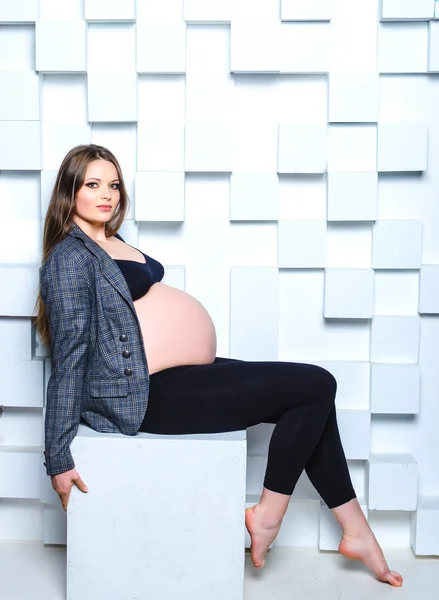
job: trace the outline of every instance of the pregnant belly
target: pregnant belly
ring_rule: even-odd
[[[216,333],[212,320],[204,307],[196,299],[185,292],[161,283],[156,283],[150,289],[146,295],[133,303],[135,307],[140,324],[146,352],[150,374],[170,367],[191,364],[211,364],[216,356]]]

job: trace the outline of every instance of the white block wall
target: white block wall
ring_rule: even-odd
[[[43,400],[50,369],[49,350],[39,343],[33,327],[33,310],[41,253],[41,228],[56,173],[63,156],[73,145],[92,142],[107,145],[122,162],[132,206],[121,232],[129,242],[161,260],[168,269],[166,281],[198,297],[212,315],[218,334],[218,355],[255,360],[285,360],[309,362],[325,366],[337,376],[340,430],[358,495],[364,498],[364,509],[387,545],[410,545],[419,553],[438,551],[430,535],[437,523],[437,503],[417,500],[439,497],[439,418],[437,357],[439,353],[439,92],[438,11],[433,0],[367,0],[360,8],[350,0],[265,0],[259,2],[223,0],[72,0],[67,4],[51,0],[0,1],[0,290],[0,465],[3,476],[0,488],[0,538],[65,543],[65,518],[41,466]],[[315,491],[303,475],[293,498],[294,507],[278,544],[334,547],[334,536]],[[249,501],[261,491],[271,425],[249,431],[247,489]],[[385,487],[390,475],[404,471],[401,494]]]

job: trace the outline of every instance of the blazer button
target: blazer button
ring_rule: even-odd
[[[125,334],[121,334],[119,338],[120,341],[122,342],[126,342],[127,340],[127,336]]]
[[[124,374],[127,376],[131,376],[132,374],[132,370],[128,368],[127,367],[124,371]]]
[[[122,356],[125,358],[129,358],[131,356],[131,352],[127,350],[125,350],[122,352]]]

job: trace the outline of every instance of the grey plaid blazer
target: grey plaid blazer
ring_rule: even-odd
[[[92,427],[101,432],[121,432],[128,435],[136,434],[146,412],[149,390],[149,372],[140,327],[127,283],[113,259],[74,223],[65,239],[56,245],[40,272],[40,293],[45,304],[50,327],[52,370],[47,389],[45,425],[45,464],[48,475],[56,475],[75,467],[69,446],[77,432],[81,416]]]

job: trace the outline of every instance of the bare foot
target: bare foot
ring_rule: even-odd
[[[254,567],[259,568],[263,567],[265,563],[265,556],[268,549],[271,544],[277,536],[282,522],[273,522],[272,517],[267,516],[265,508],[258,504],[250,508],[246,509],[245,520],[246,527],[251,537],[251,556]]]
[[[381,581],[400,588],[403,584],[403,578],[399,573],[390,570],[383,554],[382,550],[373,534],[368,539],[344,535],[340,543],[339,548],[340,553],[349,558],[361,561],[374,572],[377,578]]]

